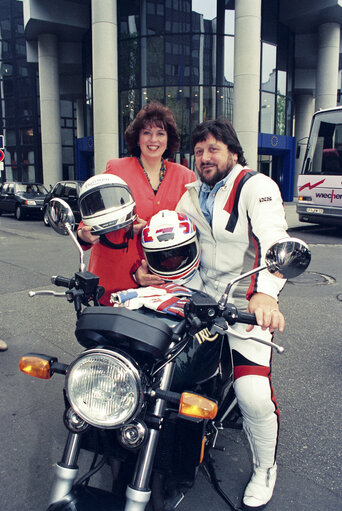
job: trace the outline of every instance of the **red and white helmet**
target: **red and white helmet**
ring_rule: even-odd
[[[148,222],[142,232],[142,245],[147,263],[151,273],[155,274],[166,280],[179,284],[183,284],[189,281],[194,275],[199,264],[200,256],[199,245],[195,226],[187,216],[170,210],[162,210],[152,217]]]

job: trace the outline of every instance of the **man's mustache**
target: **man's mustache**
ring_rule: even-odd
[[[209,162],[205,163],[201,163],[201,166],[200,167],[202,171],[205,167],[211,166],[213,166],[217,167],[217,164],[213,162]]]

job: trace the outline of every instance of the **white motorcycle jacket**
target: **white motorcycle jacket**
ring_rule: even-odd
[[[264,263],[265,253],[272,243],[288,236],[284,209],[279,189],[276,183],[267,176],[237,164],[232,170],[227,183],[218,190],[214,202],[212,226],[208,223],[201,210],[198,198],[201,180],[186,185],[187,190],[183,195],[177,206],[177,211],[188,215],[195,224],[199,233],[201,250],[201,259],[199,271],[200,278],[193,279],[190,287],[203,290],[217,299],[222,295],[228,282],[245,272]],[[255,292],[261,292],[277,298],[286,280],[277,278],[266,270],[238,283],[229,299],[239,307],[246,307],[246,302]]]

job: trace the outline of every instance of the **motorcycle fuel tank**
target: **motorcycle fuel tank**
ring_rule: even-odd
[[[101,306],[97,307],[88,307],[82,313],[77,322],[75,334],[78,341],[81,345],[87,348],[92,348],[101,345],[103,345],[125,349],[131,349],[148,354],[157,359],[162,358],[165,354],[171,341],[172,332],[169,326],[165,322],[150,318],[137,312],[128,309]]]

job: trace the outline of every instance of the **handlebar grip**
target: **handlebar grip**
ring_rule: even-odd
[[[233,325],[236,323],[241,323],[253,325],[257,325],[255,314],[253,313],[244,312],[239,310],[234,306],[233,305],[229,305],[222,315],[229,325]]]
[[[61,287],[65,287],[70,289],[73,287],[74,287],[75,282],[73,278],[71,279],[61,276],[55,276],[51,278],[52,283],[57,286]]]
[[[238,317],[237,322],[247,324],[256,325],[258,324],[254,313],[250,313],[246,312],[238,311]]]

